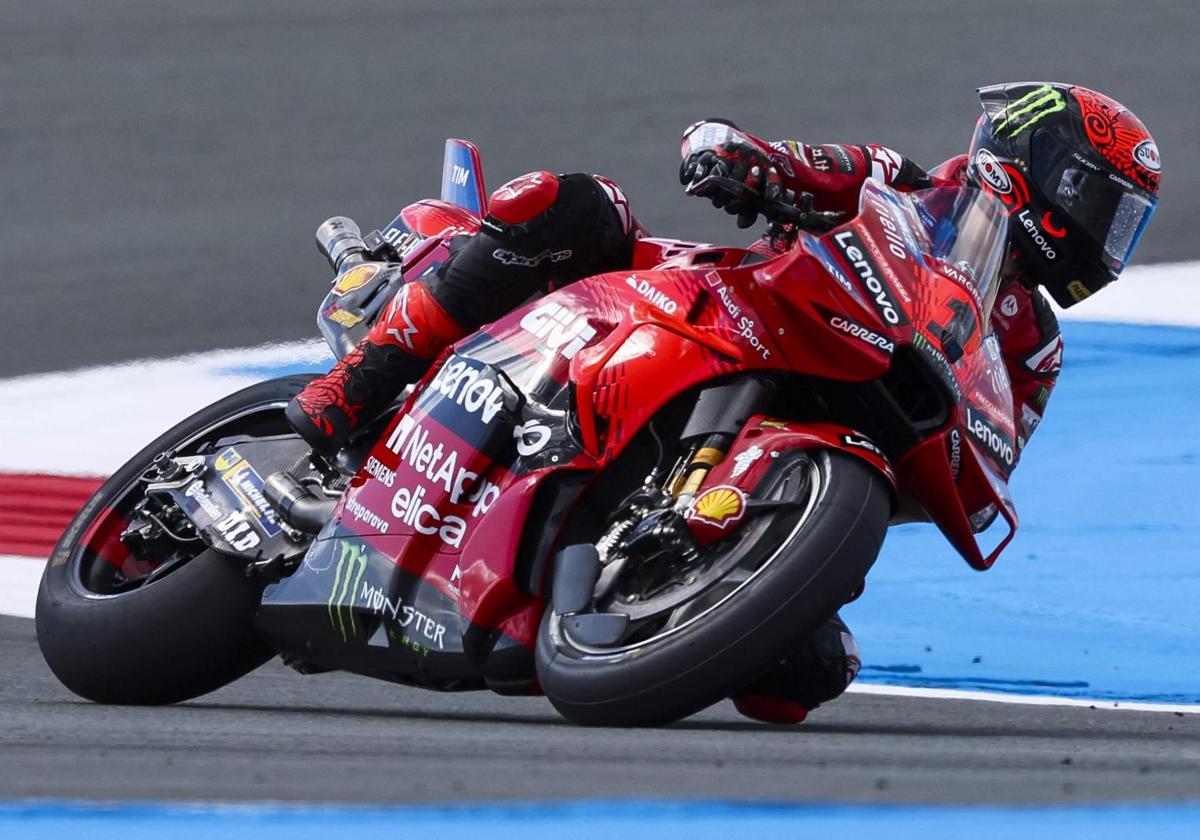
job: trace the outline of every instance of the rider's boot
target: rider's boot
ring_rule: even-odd
[[[767,723],[782,724],[800,724],[813,709],[842,695],[857,675],[861,665],[858,646],[845,623],[836,614],[816,629],[801,645],[799,649],[733,699],[737,710],[746,717]]]
[[[317,450],[331,452],[341,448],[357,427],[379,413],[408,384],[420,378],[443,349],[480,325],[496,320],[536,294],[575,279],[629,265],[637,226],[621,188],[607,179],[581,173],[559,175],[540,170],[510,181],[492,194],[478,235],[453,239],[450,256],[433,277],[405,285],[359,346],[324,376],[310,383],[287,407],[286,416],[298,433]]]
[[[285,416],[297,433],[317,451],[334,453],[343,446],[356,428],[378,414],[408,385],[423,376],[433,359],[446,347],[464,335],[464,329],[448,315],[423,282],[417,281],[403,286],[385,312],[355,349],[339,360],[329,372],[309,383],[286,407]]]

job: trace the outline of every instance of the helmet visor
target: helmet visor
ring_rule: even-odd
[[[1034,137],[1032,175],[1043,195],[1052,202],[1056,210],[1067,216],[1102,249],[1101,259],[1114,275],[1120,272],[1129,260],[1157,205],[1156,197],[1101,169],[1091,165],[1072,152],[1056,137],[1048,132],[1038,131]]]

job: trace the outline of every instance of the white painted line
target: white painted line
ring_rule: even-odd
[[[0,555],[0,614],[33,619],[37,591],[46,561],[24,557]]]
[[[324,344],[316,340],[203,353],[161,360],[149,360],[49,374],[29,375],[0,381],[0,442],[0,469],[7,471],[83,475],[108,475],[169,427],[223,397],[266,378],[237,368],[299,364],[316,369],[327,367],[331,356]]]
[[[1044,695],[1022,695],[982,691],[911,687],[869,683],[854,683],[847,691],[851,693],[912,698],[979,701],[1020,705],[1076,707],[1131,711],[1200,714],[1200,704],[1174,704],[1057,697]]]

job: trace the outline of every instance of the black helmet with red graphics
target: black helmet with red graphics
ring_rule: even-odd
[[[998,197],[1009,210],[1013,242],[1022,254],[1022,267],[1031,278],[1044,287],[1060,306],[1069,307],[1113,281],[1127,264],[1156,206],[1160,176],[1159,153],[1152,137],[1137,116],[1110,98],[1080,86],[1037,82],[995,85],[978,89],[984,112],[976,128],[969,154],[967,173],[970,183]]]

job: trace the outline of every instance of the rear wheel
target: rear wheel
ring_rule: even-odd
[[[40,585],[35,616],[39,645],[49,667],[66,687],[84,698],[104,703],[157,704],[177,702],[211,692],[264,663],[272,655],[251,626],[263,584],[247,577],[240,562],[209,549],[178,523],[163,520],[158,538],[129,544],[121,538],[144,495],[142,477],[157,454],[170,449],[180,455],[195,454],[203,445],[231,435],[265,436],[290,432],[281,412],[288,402],[313,376],[301,375],[266,381],[244,389],[198,412],[155,440],[111,476],[77,514],[54,549]]]
[[[891,491],[886,481],[863,460],[835,451],[784,452],[774,470],[755,493],[755,502],[776,502],[745,523],[736,534],[709,546],[682,566],[670,557],[657,557],[651,569],[641,564],[612,581],[601,575],[603,597],[592,604],[590,612],[629,615],[628,627],[617,639],[599,644],[577,638],[570,619],[548,608],[541,627],[537,649],[538,680],[552,703],[566,718],[582,724],[623,726],[664,724],[688,716],[742,688],[780,659],[854,594],[873,563],[884,538],[891,509]]]

